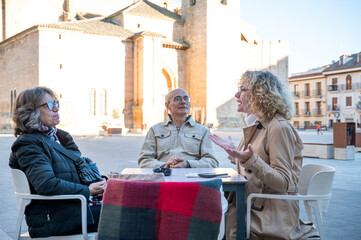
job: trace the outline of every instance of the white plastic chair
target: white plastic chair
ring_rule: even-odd
[[[15,195],[17,199],[17,205],[19,212],[15,229],[14,239],[35,239],[30,237],[28,232],[20,235],[21,231],[21,227],[23,220],[24,216],[25,208],[33,199],[40,200],[49,200],[72,199],[79,199],[81,202],[82,233],[82,234],[49,237],[47,238],[34,238],[40,240],[60,240],[65,239],[70,240],[85,239],[83,240],[92,239],[96,239],[97,233],[87,233],[87,201],[83,195],[60,195],[48,196],[32,194],[31,195],[29,183],[25,174],[21,170],[17,169],[11,169],[11,173],[12,175],[15,188]]]
[[[218,240],[222,240],[224,236],[225,232],[225,215],[228,209],[228,202],[224,195],[223,187],[221,185],[220,191],[221,195],[222,211],[222,217],[220,225],[220,231],[218,236]]]
[[[298,185],[299,194],[293,195],[288,195],[266,194],[253,193],[248,196],[247,201],[247,211],[246,236],[248,240],[250,236],[251,208],[251,199],[254,198],[282,199],[293,200],[303,200],[305,206],[307,217],[309,222],[312,222],[312,215],[311,208],[313,208],[320,237],[321,240],[326,239],[323,225],[322,212],[327,212],[328,210],[329,201],[331,197],[331,189],[335,173],[335,168],[321,165],[310,164],[303,166],[301,172]]]

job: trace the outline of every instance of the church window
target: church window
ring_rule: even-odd
[[[90,116],[95,116],[96,114],[96,91],[93,89],[89,89],[88,94],[88,108],[89,106],[88,111]]]
[[[10,113],[12,116],[13,110],[13,109],[14,105],[13,107],[16,97],[17,93],[16,89],[14,89],[10,91]]]
[[[190,6],[194,6],[196,4],[196,0],[190,0]]]
[[[61,34],[59,34],[59,40],[61,40]]]
[[[227,0],[221,0],[221,4],[226,5],[227,5]]]
[[[12,116],[13,108],[13,90],[11,90],[10,95],[10,113]]]
[[[105,89],[101,89],[98,93],[98,114],[103,116],[107,115],[107,91]]]
[[[62,68],[62,64],[61,63],[59,67],[60,67],[61,70]]]
[[[138,22],[137,27],[140,28],[141,24],[140,25]]]

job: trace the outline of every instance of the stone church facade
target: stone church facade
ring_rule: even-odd
[[[60,99],[61,128],[65,129],[74,134],[97,134],[102,125],[117,126],[135,131],[144,130],[156,123],[164,120],[167,114],[164,106],[165,94],[175,88],[185,88],[191,97],[191,113],[195,120],[203,124],[211,123],[220,127],[239,127],[241,123],[241,115],[236,112],[236,104],[233,96],[237,88],[237,82],[243,72],[248,69],[256,69],[269,70],[286,82],[288,77],[288,43],[284,41],[274,42],[262,41],[257,36],[253,27],[241,21],[239,0],[215,1],[199,0],[195,1],[183,0],[182,5],[177,8],[169,1],[147,1],[83,0],[26,1],[21,5],[11,5],[14,1],[2,0],[1,15],[2,23],[0,49],[0,129],[11,128],[12,102],[22,90],[37,86],[47,86],[55,90]],[[45,4],[41,8],[37,8],[37,4]],[[31,13],[37,17],[31,19]]]

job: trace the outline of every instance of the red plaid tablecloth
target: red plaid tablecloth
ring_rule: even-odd
[[[222,183],[221,179],[198,182],[146,182],[128,181],[117,179],[109,179],[107,183],[107,187],[104,194],[98,233],[98,240],[113,240],[117,239],[122,240],[128,239],[137,240],[153,239],[166,240],[208,240],[217,239],[222,215],[220,187]]]

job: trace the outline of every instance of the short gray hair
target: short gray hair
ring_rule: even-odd
[[[188,96],[188,93],[186,92],[187,91],[181,88],[176,88],[178,89],[174,89],[167,94],[166,97],[166,102],[169,103],[171,99],[170,99],[173,95],[175,91],[180,91],[178,90],[184,91]]]
[[[36,87],[31,89],[27,89],[21,92],[16,99],[14,105],[14,110],[12,118],[15,125],[14,128],[14,133],[15,137],[17,137],[24,134],[36,132],[40,124],[39,118],[40,114],[40,110],[38,108],[39,105],[42,104],[42,100],[46,94],[48,94],[53,97],[54,100],[57,100],[57,97],[54,91],[46,87]]]

